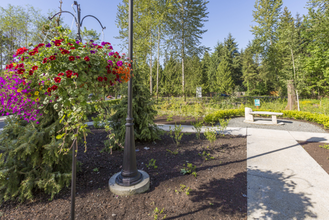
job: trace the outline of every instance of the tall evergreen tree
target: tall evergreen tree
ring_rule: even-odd
[[[209,48],[200,45],[200,41],[201,35],[208,30],[200,30],[204,25],[203,23],[208,20],[204,20],[209,12],[206,12],[207,7],[206,6],[210,1],[198,0],[171,0],[173,7],[173,13],[168,16],[169,21],[168,26],[170,34],[169,38],[171,39],[168,43],[173,46],[174,52],[178,54],[181,59],[182,67],[181,66],[182,72],[182,93],[186,100],[185,83],[185,56],[188,55],[193,56],[194,54],[199,55]]]
[[[274,87],[275,90],[280,86],[279,81],[278,61],[279,57],[275,45],[278,39],[276,30],[279,21],[279,17],[281,13],[282,4],[282,0],[256,0],[253,13],[254,21],[259,24],[251,27],[252,28],[251,32],[254,34],[255,38],[254,42],[259,53],[260,53],[263,66],[262,70],[264,70],[263,75],[264,76],[263,80],[267,88]],[[266,67],[266,69],[263,68]]]
[[[217,86],[217,91],[221,93],[231,93],[234,85],[234,82],[232,76],[232,69],[230,68],[230,64],[227,58],[228,57],[224,57],[218,66],[216,76],[217,74],[217,82],[218,88]]]

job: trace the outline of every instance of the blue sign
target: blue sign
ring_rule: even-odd
[[[256,99],[254,100],[255,106],[260,106],[260,100],[259,99]]]

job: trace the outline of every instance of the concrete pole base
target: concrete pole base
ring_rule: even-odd
[[[142,174],[143,178],[141,182],[133,186],[125,187],[126,186],[121,186],[115,183],[115,180],[116,178],[121,172],[115,174],[110,178],[109,183],[109,188],[112,193],[116,195],[120,195],[124,196],[125,195],[129,195],[140,194],[146,192],[150,187],[150,178],[148,174],[145,171],[141,170],[137,170]]]

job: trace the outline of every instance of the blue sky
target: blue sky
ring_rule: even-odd
[[[205,46],[210,47],[212,52],[218,41],[223,42],[230,32],[240,47],[238,49],[245,48],[249,41],[253,39],[253,35],[250,31],[250,25],[253,25],[252,11],[254,8],[255,0],[209,0],[207,6],[209,14],[208,15],[208,22],[205,23],[204,29],[209,30],[201,36],[204,38],[200,40],[201,44]],[[121,51],[121,48],[117,45],[121,43],[119,39],[114,39],[114,37],[119,35],[119,28],[115,25],[117,6],[123,0],[92,0],[77,0],[81,7],[82,17],[86,15],[94,15],[99,19],[106,28],[104,31],[104,41],[110,42],[113,46],[115,51],[127,53],[129,51]],[[48,11],[53,10],[59,11],[59,0],[1,0],[0,5],[2,7],[7,8],[8,4],[24,6],[28,4],[39,10],[46,15]],[[309,0],[283,0],[283,7],[287,6],[292,13],[294,17],[297,12],[302,15],[307,13],[306,4]],[[96,19],[87,17],[82,24],[88,28],[86,29],[94,29],[101,33],[101,28]],[[62,10],[74,13],[73,9],[71,7],[73,0],[63,0]],[[63,14],[64,22],[71,27],[73,17],[68,14]]]

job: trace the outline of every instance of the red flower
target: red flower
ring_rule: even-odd
[[[70,46],[74,45],[71,43],[70,43],[66,43]]]
[[[84,59],[86,61],[90,61],[90,59],[87,55]]]
[[[104,48],[101,46],[96,47],[99,49]]]
[[[13,64],[12,63],[7,65],[6,64],[6,69],[10,69],[13,68]]]
[[[55,77],[54,79],[56,83],[60,83],[61,82],[61,78],[59,77]]]
[[[55,85],[54,85],[50,88],[54,91],[59,87]]]
[[[43,45],[45,44],[41,43],[36,47],[40,47],[45,46]]]
[[[48,93],[51,93],[51,90],[53,89],[49,88],[47,90]]]
[[[24,63],[20,63],[19,65],[18,63],[18,68],[24,68]]]
[[[100,82],[104,81],[103,80],[103,77],[100,76],[96,79]]]
[[[21,59],[23,62],[25,58],[24,59],[24,55]]]
[[[72,71],[70,72],[66,71],[66,74],[67,78],[71,78],[72,76]]]
[[[55,60],[57,58],[53,55],[48,58],[51,60]]]
[[[69,48],[72,50],[73,50],[76,48],[74,47]]]
[[[58,76],[64,76],[64,73],[59,73]]]
[[[69,51],[64,49],[64,50],[61,51],[62,54],[69,54],[71,52]]]
[[[45,64],[43,63],[47,63],[48,58],[44,58],[42,63]]]
[[[54,44],[56,45],[54,46],[60,46],[61,44],[61,40],[55,40]]]
[[[71,70],[67,70],[66,73],[72,74],[74,72]]]
[[[74,56],[70,56],[69,59],[70,61],[74,61],[75,59],[75,57]]]
[[[61,42],[65,40],[63,39],[58,40]]]
[[[33,75],[34,71],[32,70],[30,70],[29,73],[29,75]]]
[[[77,60],[78,59],[82,58],[80,56],[76,56]]]
[[[25,71],[25,69],[18,69],[18,74],[23,74]]]
[[[116,70],[115,72],[113,69],[112,74],[116,74]]]
[[[78,78],[78,73],[73,73],[73,76],[77,76]]]
[[[131,64],[129,62],[128,66],[131,67]]]
[[[121,57],[122,56],[118,56],[119,60]]]
[[[107,77],[104,77],[104,81],[107,81]]]
[[[35,55],[36,52],[34,51],[30,51],[32,52],[27,53],[31,56]]]
[[[38,66],[34,66],[33,65],[32,70],[34,70],[34,71],[38,69]]]
[[[15,56],[16,55],[20,55],[26,52],[27,51],[29,50],[24,47],[22,48],[17,49]]]
[[[115,56],[114,54],[114,58],[117,58],[116,54]]]
[[[23,85],[26,85],[26,83],[27,82],[23,81]]]

